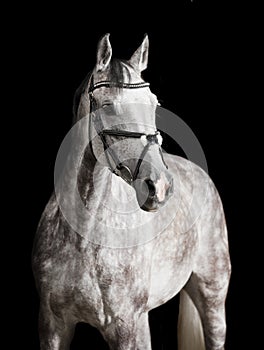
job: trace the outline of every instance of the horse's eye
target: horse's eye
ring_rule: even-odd
[[[106,103],[102,105],[102,107],[105,113],[109,115],[115,114],[115,112],[114,105],[109,103]]]

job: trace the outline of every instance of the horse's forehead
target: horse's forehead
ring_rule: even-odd
[[[153,95],[149,89],[149,88],[127,89],[128,88],[120,89],[112,89],[105,87],[97,91],[97,95],[100,100],[103,101],[117,101],[131,103],[131,102],[138,103],[150,103],[152,98],[153,98]]]
[[[151,92],[149,88],[145,88],[127,89],[128,88],[120,89],[114,89],[116,88],[111,89],[103,86],[100,90],[94,91],[100,101],[108,100],[111,101],[115,100],[116,101],[125,102],[132,103],[130,102],[141,103],[148,103],[153,99],[153,95],[155,99],[155,96]],[[132,84],[136,83],[143,82],[141,77],[132,67],[125,65],[123,68],[123,82]],[[108,71],[104,72],[96,73],[96,82],[101,81],[105,81],[109,80],[109,72]]]
[[[132,66],[126,64],[122,64],[121,68],[123,77],[124,83],[133,83],[138,82],[141,80],[142,80],[140,75],[137,71],[132,68]],[[109,76],[111,68],[110,67],[104,71],[98,72],[94,72],[94,77],[99,81],[109,80]]]

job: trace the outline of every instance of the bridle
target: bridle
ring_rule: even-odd
[[[106,157],[110,170],[115,174],[131,185],[137,178],[141,164],[151,145],[159,144],[159,152],[162,160],[166,168],[168,168],[164,160],[161,148],[161,142],[162,138],[158,130],[153,134],[148,134],[123,130],[118,130],[104,129],[102,120],[99,113],[98,114],[97,123],[93,123],[95,129],[103,144]],[[122,163],[112,148],[108,144],[106,136],[110,136],[130,138],[144,138],[145,144],[136,165],[134,172],[127,166]],[[91,126],[93,113],[99,108],[93,94],[94,90],[104,87],[109,88],[136,89],[149,87],[150,84],[146,82],[134,83],[117,83],[109,81],[101,81],[94,84],[93,81],[93,76],[91,76],[89,89],[88,91],[90,102],[89,134],[91,134]],[[94,153],[90,136],[90,145],[93,156],[97,160]],[[110,156],[114,163],[114,168],[109,159]]]

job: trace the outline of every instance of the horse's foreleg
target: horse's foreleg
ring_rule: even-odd
[[[141,314],[137,322],[136,342],[136,349],[139,350],[151,350],[151,343],[150,330],[148,317],[148,313],[144,313],[142,314]]]
[[[226,331],[225,308],[225,301],[227,286],[216,285],[213,281],[211,282],[203,280],[200,276],[193,274],[184,289],[188,293],[198,310],[200,315],[203,327],[206,349],[211,350],[224,350]]]
[[[197,222],[198,246],[195,258],[195,262],[192,275],[186,286],[184,288],[192,300],[198,310],[202,323],[206,350],[223,350],[225,342],[226,332],[225,303],[229,282],[231,270],[226,225],[222,205],[220,199],[213,186],[208,191],[207,201],[203,209],[202,214]]]
[[[39,315],[39,326],[40,348],[42,350],[67,350],[70,348],[70,344],[74,333],[75,324],[57,317],[49,308],[45,307],[41,307]]]
[[[151,350],[151,342],[149,326],[148,321],[148,315],[149,314],[145,313],[138,316],[124,317],[118,317],[112,320],[111,324],[107,328],[102,331],[102,333],[109,345],[111,350]]]

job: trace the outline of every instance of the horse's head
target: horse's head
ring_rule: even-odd
[[[90,102],[90,126],[99,136],[91,142],[93,153],[97,153],[98,148],[103,147],[105,164],[117,175],[134,187],[140,207],[147,211],[156,211],[160,205],[164,204],[172,193],[173,189],[172,177],[169,172],[163,158],[161,147],[162,138],[156,128],[155,113],[158,102],[157,97],[150,91],[149,84],[142,79],[141,72],[147,68],[149,40],[146,35],[143,42],[128,61],[112,59],[112,50],[108,33],[99,42],[97,52],[97,60],[96,65],[91,75],[87,90]]]

